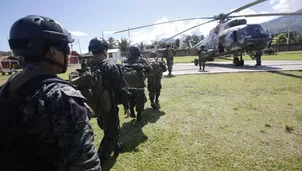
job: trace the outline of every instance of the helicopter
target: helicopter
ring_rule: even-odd
[[[199,57],[198,61],[214,61],[214,58],[221,57],[228,57],[233,55],[233,64],[236,66],[244,66],[243,54],[246,53],[254,60],[256,59],[256,66],[261,66],[261,58],[263,50],[269,47],[272,41],[272,36],[269,31],[264,29],[264,27],[260,24],[248,24],[246,19],[235,19],[233,18],[248,17],[278,16],[289,15],[302,15],[302,13],[276,13],[254,14],[241,15],[231,16],[231,14],[239,12],[245,9],[263,2],[268,0],[257,0],[236,9],[226,14],[221,13],[212,17],[202,17],[182,19],[175,20],[147,25],[136,27],[114,32],[114,34],[142,28],[147,27],[175,22],[191,20],[206,19],[211,19],[211,20],[194,26],[187,29],[167,39],[163,40],[165,42],[185,32],[198,27],[212,22],[217,21],[218,24],[214,28],[210,30],[209,35],[204,39],[195,45],[190,47]],[[194,64],[198,65],[196,60],[195,58]],[[200,67],[201,62],[198,62]]]

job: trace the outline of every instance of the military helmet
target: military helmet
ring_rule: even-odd
[[[96,37],[90,40],[88,48],[89,52],[101,52],[106,49],[107,51],[109,47],[109,46],[108,42],[104,39],[99,37]]]
[[[18,19],[12,26],[10,30],[9,41],[9,45],[11,49],[15,55],[22,56],[26,59],[29,59],[33,61],[39,61],[43,59],[45,51],[45,47],[49,46],[53,46],[57,48],[62,51],[66,55],[70,53],[70,49],[68,44],[73,42],[71,35],[64,27],[57,22],[50,18],[42,16],[36,15],[28,15],[28,16]]]
[[[152,58],[156,58],[157,56],[156,52],[154,51],[153,50],[150,54],[151,59]]]
[[[169,44],[167,44],[166,47],[169,48],[172,46]]]
[[[131,46],[129,49],[130,56],[131,55],[140,57],[139,56],[141,55],[140,52],[139,48],[135,46]]]

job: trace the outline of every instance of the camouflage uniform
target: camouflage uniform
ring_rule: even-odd
[[[103,106],[101,103],[106,102],[107,105],[104,105],[107,110],[102,110],[106,112],[95,111],[97,116],[97,121],[100,128],[104,130],[104,136],[98,150],[99,157],[102,164],[109,159],[110,156],[113,150],[116,157],[122,149],[124,144],[119,141],[120,128],[119,111],[118,104],[123,104],[125,109],[129,109],[129,93],[121,70],[113,61],[106,59],[107,52],[109,45],[107,41],[101,38],[96,37],[91,39],[88,47],[89,51],[93,53],[94,59],[90,63],[91,71],[95,81],[91,81],[97,84],[102,82],[102,85],[100,87],[96,87],[96,89],[103,87],[106,91],[108,96],[107,100],[103,99],[104,96],[98,100],[102,101],[99,106]],[[100,74],[102,80],[100,80],[98,74]]]
[[[131,117],[135,117],[134,107],[136,107],[137,116],[137,120],[139,120],[141,119],[141,115],[144,110],[144,106],[147,101],[147,98],[145,94],[145,84],[143,84],[138,87],[134,87],[136,88],[129,87],[130,97],[130,103]],[[142,64],[146,70],[148,72],[152,70],[152,68],[150,64],[144,58],[140,58],[136,60],[133,60],[129,58],[123,63],[131,65],[132,64]],[[144,79],[145,81],[145,78]]]
[[[107,113],[101,113],[99,118],[98,116],[97,121],[100,128],[104,130],[104,136],[100,145],[98,152],[101,161],[106,160],[109,158],[113,150],[118,150],[119,142],[120,125],[119,116],[119,109],[117,105],[117,100],[121,101],[125,108],[129,110],[129,102],[128,104],[129,97],[129,93],[126,86],[123,76],[118,67],[115,63],[110,60],[106,60],[104,61],[94,61],[92,68],[92,72],[93,74],[96,70],[100,70],[102,77],[103,84],[110,94],[111,98],[111,110]]]
[[[71,35],[64,27],[53,19],[47,17],[35,15],[30,15],[19,19],[12,25],[9,35],[9,42],[10,48],[16,56],[20,56],[24,57],[27,67],[20,73],[11,77],[1,89],[0,100],[1,107],[0,112],[2,124],[0,124],[1,136],[6,132],[11,133],[3,140],[1,140],[1,152],[5,151],[0,157],[4,157],[8,162],[1,161],[1,168],[4,170],[18,170],[27,171],[40,170],[47,171],[51,170],[90,171],[101,171],[100,162],[94,144],[94,134],[88,118],[92,112],[85,102],[85,98],[74,88],[65,81],[57,77],[56,74],[65,73],[68,66],[68,55],[70,51],[68,44],[73,42]],[[44,75],[55,77],[55,81],[43,85],[40,88],[34,89],[46,80],[51,81]],[[12,109],[6,109],[8,100],[12,105]],[[3,169],[3,165],[10,165],[8,169]],[[33,93],[28,95],[23,93],[28,93],[33,88]],[[7,121],[10,125],[3,124],[3,121]],[[8,126],[10,130],[4,130],[4,128]],[[21,99],[24,96],[28,96],[25,100]],[[14,104],[21,100],[21,104]],[[29,86],[25,89],[24,84]],[[3,109],[9,111],[4,113]],[[6,150],[3,147],[8,146]]]
[[[17,160],[14,167],[21,167],[25,171],[27,167],[34,165],[35,168],[31,168],[31,170],[58,170],[59,167],[70,171],[87,170],[101,171],[100,162],[94,144],[94,135],[93,130],[89,122],[88,116],[91,115],[89,108],[84,104],[85,100],[81,93],[69,85],[61,83],[53,83],[43,87],[35,92],[35,93],[27,97],[25,101],[19,106],[18,110],[22,112],[21,121],[20,125],[27,126],[21,129],[25,129],[29,136],[33,136],[35,141],[39,141],[39,145],[35,144],[28,144],[24,143],[21,145],[26,148],[17,153],[20,160]],[[21,73],[12,79],[8,91],[12,92],[16,91],[18,87],[23,82],[33,77],[45,73],[35,66],[27,66]]]
[[[153,108],[153,109],[157,109],[159,106],[159,98],[162,86],[161,83],[161,81],[163,73],[164,72],[167,70],[165,63],[163,61],[159,61],[157,57],[155,55],[157,54],[153,53],[151,54],[152,56],[148,60],[151,64],[152,68],[152,72],[151,72],[147,75],[148,81],[148,87],[149,95],[149,99]],[[154,97],[155,99],[155,104],[154,101]]]
[[[167,47],[165,51],[164,52],[163,57],[167,58],[166,59],[166,63],[167,61],[169,75],[171,75],[173,67],[174,61],[174,57],[176,53],[175,49],[174,49],[169,45],[167,45]]]
[[[205,67],[206,57],[206,53],[205,55],[204,48],[206,47],[202,46],[201,46],[200,50],[198,52],[198,58],[199,56],[198,61],[199,69],[201,72],[201,66],[203,71],[204,71]]]

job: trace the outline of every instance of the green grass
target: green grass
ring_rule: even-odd
[[[265,55],[261,58],[264,60],[302,60],[302,51],[294,51],[290,52],[290,51],[288,52],[280,52],[276,54],[278,55]],[[191,63],[195,58],[196,60],[197,56],[189,56],[177,57],[177,55],[174,59],[174,62],[177,63]],[[232,57],[228,57],[226,61],[226,59],[215,59],[214,63],[215,62],[232,61]],[[248,56],[243,56],[243,59],[246,60],[253,60]]]
[[[118,171],[125,170],[130,171],[143,170],[218,170],[302,170],[302,91],[301,87],[302,81],[302,72],[281,72],[277,73],[255,73],[215,74],[180,76],[162,79],[163,88],[160,100],[162,108],[160,112],[153,111],[147,101],[142,121],[138,123],[129,118],[124,119],[122,108],[120,112],[121,126],[121,139],[125,144],[125,150],[116,160],[110,160],[108,167]],[[96,120],[92,118],[91,122],[95,133],[95,144],[98,146],[102,138],[103,134],[96,124]]]

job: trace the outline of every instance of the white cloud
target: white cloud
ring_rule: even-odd
[[[159,25],[143,29],[136,30],[134,31],[130,31],[131,35],[131,39],[133,43],[137,43],[143,41],[150,43],[155,40],[159,40],[163,38],[167,38],[172,36],[186,29],[194,26],[210,20],[193,20],[191,21],[185,21],[166,24]],[[274,10],[274,12],[293,12],[302,8],[302,0],[270,0],[270,8]],[[208,35],[209,31],[217,25],[217,22],[213,22],[196,28],[186,32],[174,38],[179,38],[185,34],[189,34]],[[278,17],[250,17],[246,18],[248,23],[262,23],[273,19]],[[259,14],[264,13],[268,13],[272,11],[265,11],[257,12],[249,8],[246,9],[241,11],[237,13],[231,14],[234,15]],[[156,23],[162,22],[169,21],[166,17],[162,17],[162,18],[156,21]]]
[[[107,34],[112,34],[116,31],[105,31],[102,33]]]
[[[302,9],[302,0],[271,0],[270,3],[270,4],[274,6],[272,7],[274,11],[279,12],[292,12]]]
[[[70,33],[74,36],[86,36],[89,34],[82,32],[74,31],[70,31]]]

